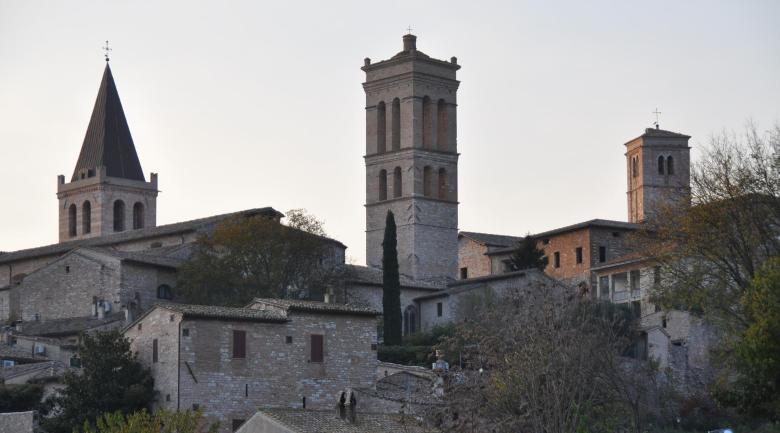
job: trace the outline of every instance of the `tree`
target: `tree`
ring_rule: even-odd
[[[85,423],[82,433],[216,433],[218,429],[218,424],[208,425],[200,411],[171,412],[166,410],[158,410],[151,416],[147,411],[143,410],[126,416],[120,412],[106,413],[97,418],[95,427]]]
[[[0,413],[5,412],[17,412],[35,410],[40,404],[43,394],[43,386],[31,384],[17,385],[13,385],[5,384],[0,386]]]
[[[102,413],[118,411],[125,414],[148,408],[154,397],[154,382],[149,370],[142,366],[130,349],[130,342],[118,331],[114,330],[83,335],[79,348],[79,354],[82,363],[81,374],[69,372],[63,377],[64,387],[48,400],[51,409],[49,417],[42,420],[45,430],[52,433],[69,433],[73,427],[86,423],[93,424]]]
[[[512,270],[519,270],[532,268],[536,268],[540,270],[544,270],[548,263],[548,259],[542,249],[538,248],[536,241],[528,234],[519,244],[517,249],[513,253],[511,257]]]
[[[383,269],[383,307],[384,345],[401,345],[402,337],[401,310],[400,297],[400,280],[398,259],[397,252],[397,241],[396,226],[393,213],[388,211],[386,219],[386,224],[383,243],[383,257],[382,261]]]
[[[322,223],[301,209],[288,211],[289,225],[285,226],[272,219],[261,217],[236,217],[219,224],[212,234],[201,237],[197,242],[191,258],[179,271],[178,290],[186,301],[202,304],[238,306],[245,305],[256,297],[288,298],[302,296],[317,299],[322,296],[321,290],[337,277],[340,269],[328,254],[326,238]]]

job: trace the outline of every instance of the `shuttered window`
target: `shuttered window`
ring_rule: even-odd
[[[158,339],[153,339],[152,358],[152,362],[157,364],[158,360]]]
[[[240,330],[233,330],[233,358],[246,358],[246,331]]]
[[[323,354],[324,336],[322,335],[311,335],[311,352],[310,361],[313,362],[319,363],[323,362],[324,352]]]

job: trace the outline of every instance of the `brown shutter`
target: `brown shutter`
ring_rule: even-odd
[[[246,332],[242,330],[233,330],[233,358],[246,358]]]
[[[320,335],[313,334],[311,337],[311,356],[310,361],[319,363],[323,362],[323,350],[324,336]]]

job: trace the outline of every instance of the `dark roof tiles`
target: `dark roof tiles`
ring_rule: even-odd
[[[523,240],[523,237],[504,235],[483,233],[462,231],[458,235],[470,238],[477,242],[488,246],[505,247],[509,247],[514,246],[518,243]]]
[[[430,433],[439,431],[424,426],[415,418],[407,415],[395,414],[363,413],[358,411],[356,415],[356,421],[352,423],[338,417],[335,410],[278,409],[261,409],[259,414],[271,419],[296,433],[394,433],[398,432],[415,433]]]
[[[156,306],[180,313],[186,318],[213,319],[220,319],[242,321],[275,322],[284,322],[288,320],[285,314],[270,310],[259,310],[255,309],[204,305],[165,303],[161,303]]]
[[[362,315],[371,316],[376,316],[381,314],[380,312],[372,309],[360,306],[348,304],[328,303],[315,301],[284,299],[260,298],[255,298],[250,305],[259,304],[263,304],[282,309],[286,311],[331,314]],[[273,310],[263,310],[267,312]]]

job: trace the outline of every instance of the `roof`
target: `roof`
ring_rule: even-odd
[[[383,286],[383,271],[378,268],[356,265],[350,265],[345,265],[348,274],[345,277],[346,281],[378,286]],[[445,287],[440,284],[432,282],[416,280],[404,275],[400,275],[400,281],[401,287],[428,290],[441,290]]]
[[[354,424],[339,418],[335,410],[279,409],[261,409],[254,417],[263,416],[274,421],[295,432],[304,433],[395,433],[399,432],[414,433],[428,433],[437,432],[437,430],[425,427],[414,417],[395,414],[362,413],[358,411],[356,415],[356,420]],[[248,426],[252,420],[247,422]]]
[[[12,252],[0,255],[0,264],[36,257],[61,254],[76,248],[89,246],[93,247],[110,246],[125,242],[176,234],[197,231],[235,216],[249,216],[264,214],[275,217],[280,217],[284,215],[270,207],[264,207],[245,210],[181,222],[136,230],[132,230],[91,238],[75,240]]]
[[[477,242],[488,246],[509,247],[514,246],[519,242],[523,240],[523,237],[504,235],[483,233],[462,231],[459,232],[459,236],[467,237]]]
[[[122,178],[140,181],[145,181],[141,166],[130,132],[110,68],[107,62],[102,79],[92,114],[78,160],[71,181],[79,180],[80,173],[89,170],[97,171],[100,167],[105,167],[107,176]]]
[[[141,252],[136,252],[120,251],[108,248],[94,248],[95,251],[113,256],[121,260],[164,267],[177,268],[184,264],[185,260],[173,257],[167,257],[163,255],[154,254],[158,251],[154,249]]]
[[[691,138],[690,136],[683,134],[671,131],[658,129],[659,128],[646,128],[643,134],[625,143],[625,145],[634,141],[640,138],[646,138],[650,137],[657,138],[680,138],[687,139]]]
[[[364,65],[361,69],[367,72],[378,67],[408,60],[414,60],[423,61],[446,67],[450,69],[458,70],[461,66],[456,63],[450,62],[433,58],[421,51],[417,50],[416,43],[416,36],[411,34],[407,34],[403,36],[403,50],[399,52],[389,59],[370,64]]]
[[[23,322],[17,325],[17,332],[24,335],[43,336],[53,337],[56,336],[75,335],[88,330],[108,325],[125,320],[125,315],[121,312],[106,314],[103,318],[91,316],[35,321]]]
[[[186,318],[205,319],[220,319],[238,321],[272,322],[279,323],[285,322],[288,320],[285,314],[270,310],[262,310],[246,308],[188,304],[161,303],[156,306],[180,313]],[[141,317],[147,316],[148,312],[142,316]]]
[[[49,377],[57,377],[62,375],[67,369],[61,362],[55,361],[45,361],[43,362],[39,362],[23,364],[18,364],[10,367],[0,368],[0,379],[7,380],[16,377],[34,373],[37,373],[35,379],[39,379]]]
[[[587,228],[602,228],[627,231],[632,231],[640,228],[640,224],[619,221],[600,219],[594,219],[590,220],[530,235],[532,238],[537,239],[548,237],[564,233]],[[487,255],[507,253],[513,251],[516,247],[510,247],[508,248],[501,248],[486,252]]]
[[[591,271],[598,271],[624,265],[639,263],[647,261],[653,259],[647,256],[644,252],[640,251],[635,251],[623,255],[611,260],[601,263],[596,266],[591,266]]]
[[[538,274],[542,278],[553,284],[562,284],[560,281],[553,279],[540,270],[533,268],[473,278],[462,280],[458,280],[450,283],[448,288],[439,292],[421,296],[414,298],[415,301],[418,301],[443,297],[471,290],[477,285],[487,282],[498,281],[506,279],[524,278],[529,274]]]
[[[30,360],[35,360],[36,358],[33,354],[31,350],[24,349],[14,345],[4,344],[6,343],[0,343],[0,359]]]
[[[255,298],[250,305],[258,303],[284,309],[285,311],[315,313],[330,314],[358,315],[369,316],[376,316],[382,314],[381,312],[364,307],[348,304],[329,303],[314,301],[283,299],[261,298]],[[258,310],[261,311],[271,311],[269,310]]]

